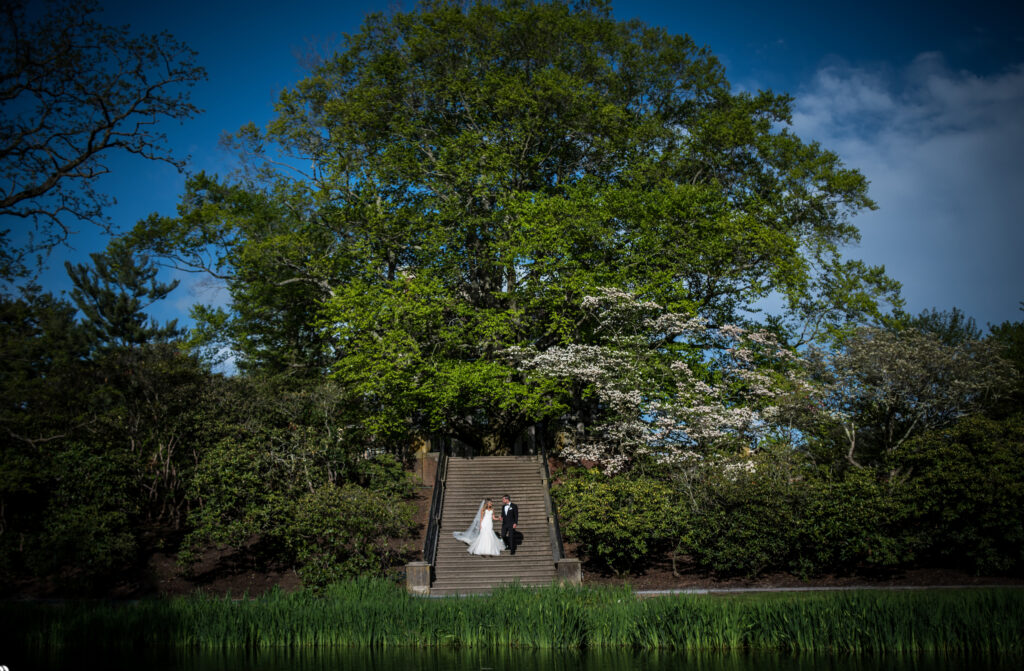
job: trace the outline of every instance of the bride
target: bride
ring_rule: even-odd
[[[490,499],[482,501],[477,515],[469,528],[464,532],[454,532],[454,538],[469,544],[468,553],[478,555],[498,556],[504,548],[504,544],[493,531],[493,518],[494,514],[493,505]]]

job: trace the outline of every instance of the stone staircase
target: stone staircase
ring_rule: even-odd
[[[537,456],[492,456],[471,458],[452,458],[448,460],[446,483],[431,595],[444,595],[488,592],[496,586],[517,581],[524,585],[546,585],[556,580],[555,558],[550,538],[547,509],[545,503],[546,486],[542,464]],[[453,537],[453,532],[467,530],[483,499],[492,498],[496,510],[501,508],[503,494],[509,494],[519,509],[518,530],[523,536],[514,556],[505,551],[500,557],[472,556],[467,551],[467,545]],[[495,522],[495,529],[500,532],[500,523]]]

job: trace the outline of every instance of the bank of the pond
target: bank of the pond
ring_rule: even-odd
[[[869,591],[749,594],[738,596],[672,595],[643,600],[627,589],[549,588],[538,590],[510,587],[486,596],[437,599],[413,598],[388,581],[361,580],[332,586],[324,595],[275,593],[240,601],[199,596],[118,604],[79,602],[52,604],[9,602],[0,604],[0,641],[38,649],[97,648],[263,649],[285,647],[428,647],[617,648],[705,651],[712,650],[835,653],[885,653],[1022,654],[1024,650],[1024,589],[982,589],[927,591]]]

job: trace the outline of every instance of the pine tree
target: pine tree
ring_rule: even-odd
[[[71,294],[74,301],[86,318],[85,325],[96,349],[132,349],[148,343],[169,341],[182,333],[174,319],[162,325],[146,315],[145,310],[155,302],[164,298],[179,285],[179,280],[161,284],[156,279],[158,268],[145,254],[137,257],[130,247],[115,240],[104,253],[90,253],[93,266],[65,262],[66,269],[75,287]]]

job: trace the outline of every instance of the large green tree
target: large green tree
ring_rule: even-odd
[[[698,315],[717,325],[734,321],[771,294],[782,296],[790,322],[805,328],[805,340],[878,312],[878,300],[895,298],[896,287],[881,270],[841,258],[839,249],[859,236],[848,217],[872,205],[864,178],[817,144],[803,142],[788,130],[792,101],[786,94],[733,92],[718,60],[688,37],[614,18],[605,2],[424,2],[415,12],[370,16],[359,32],[346,38],[341,50],[280,97],[277,117],[264,132],[247,126],[234,139],[249,159],[237,179],[193,181],[177,218],[153,218],[136,229],[136,239],[190,267],[220,268],[233,296],[232,313],[211,316],[231,333],[252,366],[277,362],[286,337],[306,336],[306,370],[326,367],[364,409],[365,422],[380,438],[442,428],[471,444],[507,446],[528,423],[554,414],[584,421],[602,411],[586,390],[533,380],[503,357],[508,346],[551,347],[591,341],[593,326],[579,306],[601,287],[616,287],[677,312]],[[255,312],[275,306],[281,310],[273,323],[258,321]],[[668,330],[650,346],[664,348],[680,335]]]

